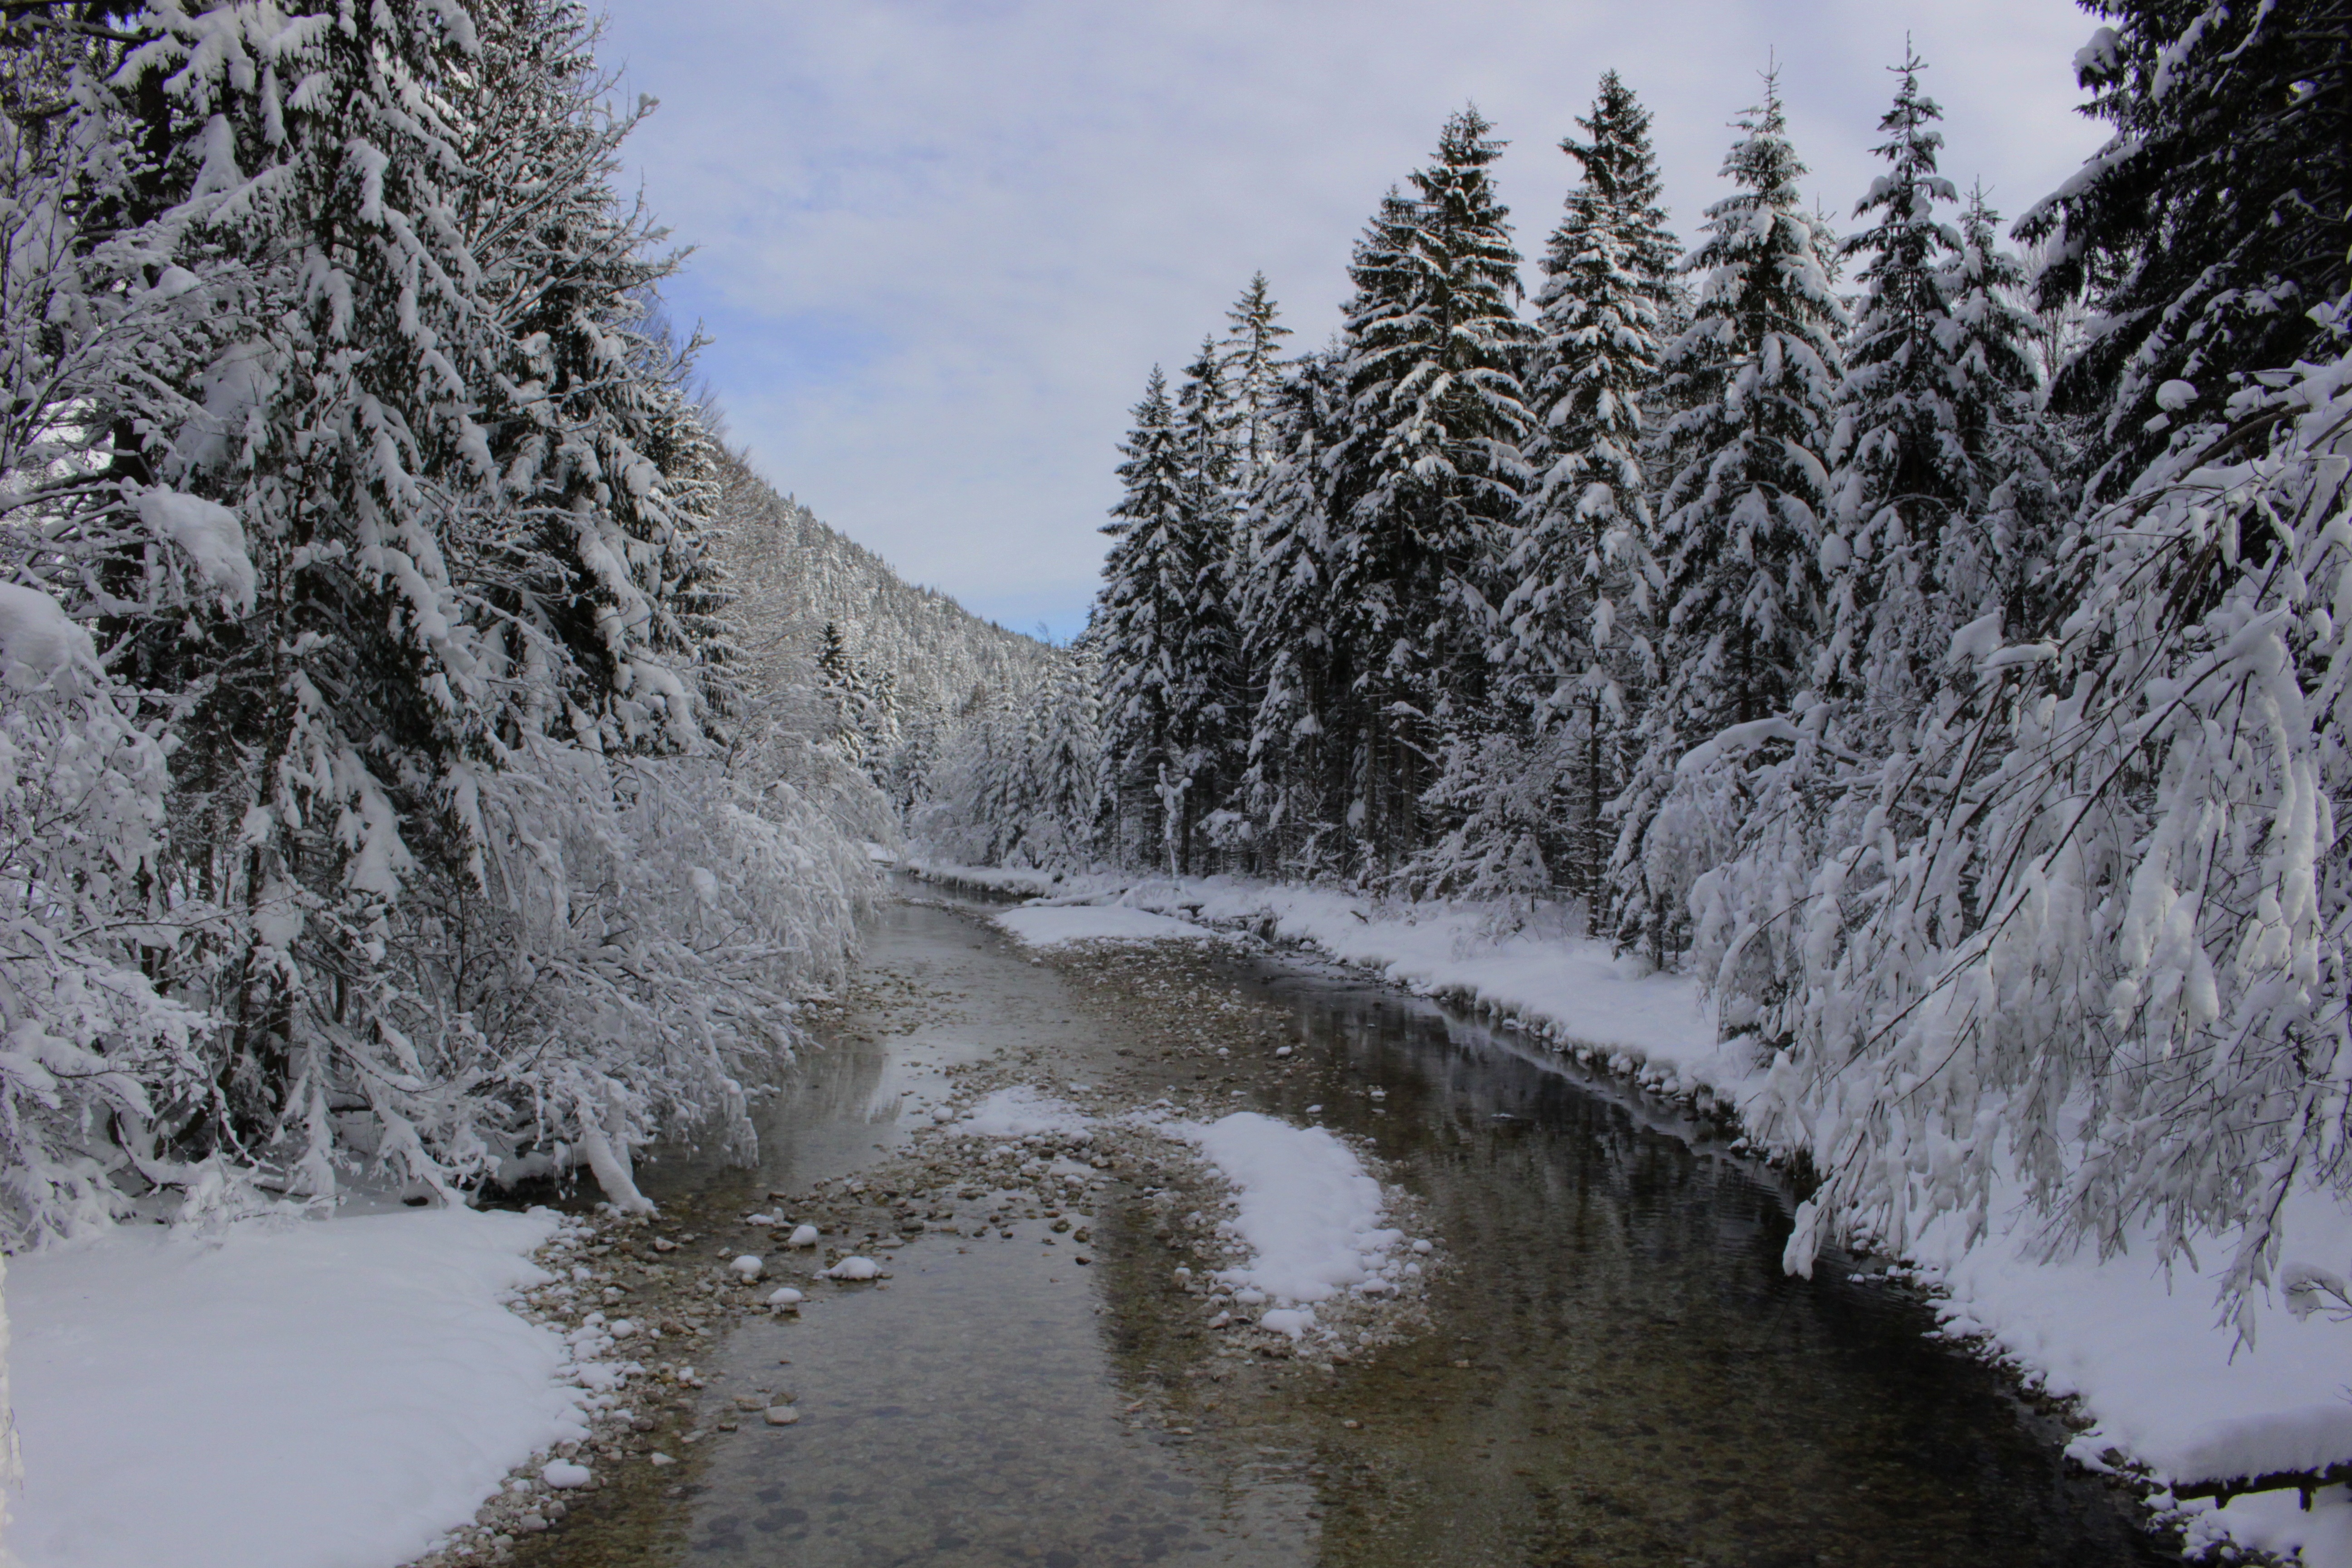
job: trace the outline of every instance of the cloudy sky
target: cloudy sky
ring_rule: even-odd
[[[2070,59],[2093,26],[2068,0],[611,0],[606,60],[662,106],[632,143],[633,173],[693,259],[670,291],[673,312],[717,339],[704,363],[739,441],[770,479],[900,569],[1005,625],[1066,637],[1081,626],[1105,542],[1097,531],[1115,496],[1115,448],[1150,365],[1181,366],[1255,269],[1265,269],[1299,346],[1321,343],[1337,326],[1349,245],[1384,191],[1425,160],[1446,113],[1473,100],[1511,142],[1498,176],[1526,253],[1539,252],[1575,166],[1556,146],[1612,66],[1652,109],[1673,219],[1687,239],[1724,187],[1717,176],[1734,114],[1759,96],[1759,70],[1777,58],[1793,135],[1819,201],[1843,220],[1875,167],[1868,152],[1907,32],[1947,113],[1945,172],[2014,216],[2064,177],[2102,138],[2077,114]]]

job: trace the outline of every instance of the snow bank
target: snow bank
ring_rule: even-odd
[[[974,867],[934,859],[920,854],[910,854],[902,860],[903,867],[919,877],[993,891],[1034,896],[1055,892],[1066,881],[1065,874],[1024,868]]]
[[[1236,878],[1133,880],[1103,875],[1068,874],[1054,881],[1042,873],[909,861],[919,873],[945,881],[1052,893],[1052,899],[996,912],[995,922],[1032,947],[1097,939],[1139,940],[1210,935],[1215,928],[1239,928],[1315,949],[1423,994],[1459,995],[1528,1021],[1561,1043],[1591,1047],[1670,1090],[1703,1086],[1742,1099],[1760,1083],[1745,1051],[1720,1047],[1713,1011],[1689,978],[1652,973],[1598,942],[1524,933],[1496,941],[1484,933],[1489,910],[1467,905],[1388,905],[1335,889],[1273,884]]]
[[[1020,907],[994,915],[994,922],[1029,947],[1043,949],[1075,942],[1096,941],[1151,941],[1182,939],[1213,939],[1216,933],[1199,924],[1133,908],[1107,905],[1082,905],[1072,907]]]
[[[1252,1253],[1245,1264],[1216,1272],[1215,1279],[1240,1292],[1255,1291],[1277,1311],[1311,1305],[1374,1279],[1404,1239],[1401,1231],[1381,1226],[1386,1207],[1381,1187],[1349,1147],[1327,1129],[1297,1126],[1256,1112],[1242,1111],[1206,1124],[1172,1120],[1157,1125],[1164,1134],[1192,1143],[1235,1190],[1234,1234]],[[1312,1318],[1311,1310],[1302,1318],[1293,1311],[1277,1322],[1268,1314],[1265,1324],[1296,1335]]]
[[[273,1229],[244,1226],[205,1241],[143,1228],[15,1258],[8,1268],[14,1384],[26,1479],[12,1512],[9,1545],[26,1568],[386,1568],[425,1552],[499,1488],[508,1472],[552,1443],[586,1435],[576,1390],[556,1383],[569,1359],[562,1340],[502,1307],[502,1293],[546,1280],[528,1256],[555,1232],[554,1216],[444,1210],[315,1221]]]
[[[1073,1136],[1089,1130],[1092,1120],[1066,1103],[1029,1086],[1018,1085],[994,1091],[980,1100],[952,1127],[960,1133],[997,1138],[1023,1138],[1034,1135]]]

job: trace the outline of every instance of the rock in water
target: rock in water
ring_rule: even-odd
[[[795,1424],[800,1420],[800,1415],[796,1408],[789,1405],[770,1406],[765,1413],[765,1420],[768,1425],[779,1426]]]
[[[763,1259],[759,1256],[746,1254],[734,1258],[729,1268],[747,1283],[758,1279],[763,1271],[764,1266]]]
[[[816,1246],[820,1238],[820,1233],[815,1226],[803,1224],[794,1228],[785,1244],[792,1248],[809,1248]]]
[[[844,1281],[875,1279],[880,1272],[879,1265],[868,1258],[853,1256],[845,1258],[830,1268],[821,1271],[821,1277]]]

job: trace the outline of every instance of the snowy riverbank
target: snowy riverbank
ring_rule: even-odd
[[[2085,1252],[2045,1258],[2040,1225],[2018,1207],[1993,1208],[1988,1237],[1971,1247],[1953,1225],[1932,1228],[1907,1259],[1907,1272],[1937,1293],[1946,1333],[1978,1342],[2050,1395],[2073,1401],[2090,1423],[2068,1450],[2091,1468],[2133,1468],[2161,1487],[2232,1476],[2325,1468],[2352,1458],[2352,1324],[2294,1318],[2274,1296],[2258,1309],[2254,1345],[2237,1346],[2214,1304],[2227,1238],[2210,1248],[2207,1269],[2158,1270],[2144,1247],[2102,1260]],[[1712,1102],[1738,1116],[1762,1089],[1762,1070],[1744,1049],[1721,1046],[1705,1000],[1687,978],[1644,973],[1596,942],[1523,934],[1497,942],[1485,937],[1485,911],[1456,906],[1386,906],[1342,892],[1221,878],[1144,880],[916,863],[918,875],[1034,900],[1001,912],[997,923],[1035,947],[1090,940],[1209,937],[1233,930],[1307,947],[1412,990],[1495,1013],[1513,1028],[1666,1094]],[[2224,1508],[2158,1491],[2150,1501],[2160,1511],[2176,1510],[2192,1545],[2230,1541],[2278,1552],[2300,1550],[2309,1568],[2352,1568],[2352,1497],[2341,1486],[2319,1491],[2308,1513],[2293,1489],[2242,1496]],[[2302,1194],[2292,1207],[2289,1255],[2341,1272],[2352,1256],[2352,1214],[2322,1194]]]
[[[516,1468],[585,1435],[594,1378],[563,1337],[509,1309],[514,1293],[551,1279],[532,1257],[565,1229],[558,1216],[446,1209],[235,1226],[208,1237],[143,1226],[12,1258],[7,1283],[15,1404],[25,1467],[6,1542],[25,1568],[386,1568],[421,1555],[464,1525]]]

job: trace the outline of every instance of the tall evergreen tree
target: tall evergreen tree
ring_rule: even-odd
[[[1277,308],[1271,297],[1264,272],[1255,273],[1244,293],[1228,313],[1229,331],[1222,349],[1221,368],[1234,410],[1234,447],[1237,487],[1244,492],[1254,489],[1261,473],[1273,458],[1273,423],[1282,374],[1281,340],[1293,334],[1291,329],[1279,323]]]
[[[1979,187],[1972,191],[1958,225],[1959,248],[1948,261],[1942,288],[1951,322],[1954,427],[1971,461],[1979,489],[1958,527],[1947,527],[1936,574],[1947,602],[1944,620],[1952,628],[1996,612],[2007,635],[2018,638],[2042,635],[2060,616],[2048,576],[2063,545],[2067,507],[2060,479],[2067,465],[2062,439],[2041,405],[2046,390],[2038,346],[2044,326],[2028,306],[2030,282],[2023,261],[2000,243],[2000,221]]]
[[[2094,312],[2079,351],[2056,377],[2054,406],[2095,420],[2096,494],[2114,496],[2184,426],[2221,419],[2248,374],[2293,364],[2322,332],[2310,312],[2344,293],[2352,243],[2352,82],[2344,39],[2352,33],[2352,2],[2212,5],[2189,0],[2085,0],[2086,8],[2107,21],[2074,58],[2081,83],[2094,94],[2086,112],[2113,125],[2116,136],[2084,169],[2021,221],[2019,237],[2049,246],[2038,289],[2045,305],[2087,294]]]
[[[1355,286],[1340,352],[1349,405],[1349,452],[1334,456],[1357,475],[1335,520],[1346,578],[1337,584],[1365,726],[1356,739],[1357,825],[1375,862],[1393,867],[1422,840],[1419,799],[1447,736],[1474,732],[1486,720],[1494,573],[1526,479],[1520,447],[1531,425],[1516,366],[1528,333],[1516,313],[1517,253],[1488,171],[1502,149],[1474,108],[1448,119],[1433,163],[1412,175],[1413,196],[1388,198],[1358,247],[1350,271]]]
[[[1244,742],[1235,730],[1247,680],[1239,662],[1232,601],[1244,532],[1239,525],[1238,412],[1217,341],[1205,337],[1179,389],[1175,409],[1183,449],[1181,507],[1198,564],[1188,612],[1187,659],[1181,684],[1189,706],[1182,718],[1185,810],[1179,830],[1178,863],[1190,870],[1193,862],[1192,824],[1223,806]]]
[[[1845,311],[1830,289],[1824,228],[1800,205],[1802,166],[1788,140],[1776,82],[1768,75],[1764,103],[1746,114],[1722,172],[1739,190],[1707,211],[1706,237],[1685,266],[1704,278],[1691,324],[1664,359],[1664,396],[1678,409],[1661,432],[1656,457],[1669,477],[1660,505],[1662,684],[1643,715],[1641,761],[1621,805],[1622,827],[1612,872],[1621,932],[1661,953],[1682,920],[1682,896],[1719,846],[1676,813],[1661,824],[1661,809],[1685,752],[1734,726],[1755,724],[1783,711],[1807,682],[1824,623],[1819,556]]]
[[[1512,585],[1502,610],[1511,635],[1507,651],[1531,733],[1572,728],[1558,741],[1570,749],[1572,847],[1566,852],[1581,893],[1595,893],[1606,859],[1601,813],[1622,771],[1614,752],[1630,687],[1640,681],[1648,644],[1638,627],[1647,612],[1653,514],[1642,458],[1647,405],[1658,384],[1662,324],[1673,303],[1677,248],[1666,226],[1646,112],[1613,71],[1604,74],[1591,115],[1579,121],[1591,139],[1560,143],[1584,171],[1548,247],[1527,384],[1538,421],[1527,450],[1534,479],[1506,567]]]
[[[1213,682],[1221,668],[1222,638],[1211,605],[1206,614],[1201,598],[1219,567],[1215,539],[1204,526],[1199,504],[1201,479],[1163,374],[1154,367],[1118,471],[1125,491],[1104,531],[1113,538],[1088,636],[1100,653],[1106,742],[1110,752],[1126,853],[1184,869],[1199,800],[1192,794],[1204,764],[1204,731],[1215,722]]]
[[[1250,542],[1236,598],[1236,618],[1251,696],[1243,800],[1258,834],[1261,865],[1270,870],[1313,877],[1339,867],[1348,789],[1346,742],[1357,731],[1352,670],[1338,630],[1341,619],[1332,589],[1338,572],[1330,518],[1335,484],[1346,472],[1326,460],[1346,448],[1346,396],[1334,357],[1314,353],[1301,361],[1277,390],[1269,441],[1271,458],[1253,493],[1246,520]]]
[[[1950,626],[1937,636],[1942,586],[1937,576],[1945,530],[1958,513],[1986,496],[1978,458],[1960,426],[1958,354],[1966,349],[1945,295],[1952,264],[1961,252],[1958,234],[1936,216],[1936,204],[1958,199],[1949,181],[1937,173],[1940,108],[1920,89],[1921,61],[1913,50],[1895,69],[1900,80],[1875,151],[1889,165],[1854,211],[1874,221],[1843,243],[1841,255],[1862,259],[1860,311],[1849,335],[1831,456],[1835,464],[1823,557],[1831,602],[1821,681],[1858,697],[1878,727],[1907,721],[1920,701],[1919,685],[1945,655]]]

